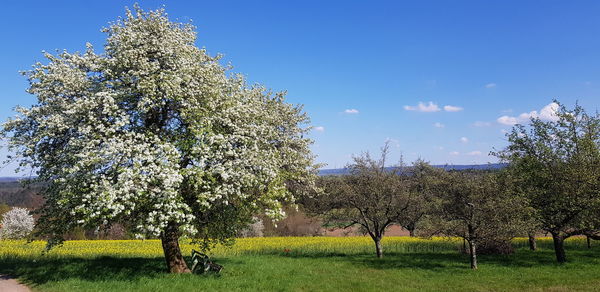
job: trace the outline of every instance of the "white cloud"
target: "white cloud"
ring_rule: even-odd
[[[463,108],[458,106],[446,105],[445,107],[444,105],[444,110],[448,112],[455,112],[462,111],[463,109]]]
[[[413,106],[405,105],[404,108],[405,110],[410,111],[429,112],[437,112],[441,110],[438,105],[430,101],[428,104],[422,103],[424,102],[419,102],[417,106]]]
[[[467,155],[472,156],[478,156],[482,155],[482,152],[480,151],[470,151],[472,152],[468,152]]]
[[[437,122],[433,124],[434,127],[439,128],[444,128],[445,126],[444,124]]]
[[[501,117],[497,119],[497,122],[501,124],[508,125],[513,125],[518,123],[518,119],[515,117],[505,116],[501,116]]]
[[[558,104],[553,102],[547,105],[543,108],[541,110],[539,116],[540,119],[545,120],[555,121],[558,120],[557,112],[559,108]]]
[[[317,126],[312,129],[318,132],[324,132],[325,130],[326,129],[322,126]]]
[[[440,150],[444,150],[444,147],[440,146],[435,146],[434,149],[442,151]]]
[[[490,122],[476,121],[473,125],[476,127],[486,127],[491,126],[491,123]]]
[[[403,108],[408,111],[429,112],[438,112],[442,110],[436,103],[430,101],[429,103],[420,102],[415,106],[405,105]],[[464,109],[462,107],[449,105],[445,105],[442,109],[448,112],[456,112],[461,111]]]
[[[495,83],[489,83],[485,85],[485,88],[494,88],[498,85]]]
[[[468,143],[469,142],[468,138],[464,137],[461,137],[460,140],[460,142],[464,143]]]
[[[356,109],[346,109],[344,112],[344,113],[349,114],[357,114],[360,112]]]
[[[453,152],[448,153],[453,156],[457,156],[461,154],[460,153],[456,151],[451,151]]]
[[[558,104],[553,102],[545,106],[541,109],[539,113],[535,110],[527,113],[523,113],[518,116],[509,116],[507,115],[499,117],[497,120],[498,123],[511,126],[516,124],[528,122],[531,118],[538,118],[542,120],[549,121],[556,121],[558,118],[556,112],[558,109]]]

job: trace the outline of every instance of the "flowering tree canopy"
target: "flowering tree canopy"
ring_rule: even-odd
[[[28,210],[24,208],[20,208],[16,207],[4,214],[0,224],[1,224],[0,231],[0,239],[21,239],[27,237],[33,231],[34,227],[34,219],[32,215],[30,215]]]
[[[282,216],[281,201],[292,198],[287,184],[310,184],[314,175],[309,147],[311,141],[305,137],[308,119],[300,107],[283,102],[285,93],[273,93],[259,85],[248,85],[243,76],[229,73],[230,68],[219,64],[220,56],[211,56],[195,45],[196,35],[193,25],[170,22],[163,9],[146,12],[136,6],[134,11],[127,10],[126,16],[103,30],[108,35],[103,54],[97,54],[89,43],[84,53],[45,54],[49,64],[36,63],[32,70],[25,73],[31,83],[28,92],[37,96],[37,103],[29,108],[18,108],[19,115],[5,123],[2,129],[14,158],[37,172],[37,179],[49,185],[44,193],[47,201],[38,224],[41,230],[50,237],[49,245],[60,243],[62,234],[76,226],[107,226],[115,222],[126,222],[138,236],[159,236],[162,240],[171,272],[188,272],[181,258],[177,241],[180,235],[203,239],[205,243],[225,241],[251,220],[252,214],[261,209],[273,217]]]

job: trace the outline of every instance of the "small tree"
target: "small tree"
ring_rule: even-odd
[[[5,213],[1,221],[0,232],[0,238],[5,239],[21,239],[25,238],[30,235],[34,228],[34,219],[27,209],[21,208],[16,207]]]
[[[434,186],[444,170],[432,167],[429,163],[421,159],[419,159],[413,163],[412,167],[404,169],[402,175],[406,178],[410,180],[410,186],[409,190],[411,194],[409,197],[410,202],[400,221],[401,226],[408,231],[410,236],[413,237],[416,235],[415,231],[422,220],[430,211],[432,198],[435,190]]]
[[[239,232],[239,236],[242,237],[263,237],[264,226],[263,222],[260,218],[256,217],[251,218],[253,219],[252,223],[248,225],[245,229],[243,229]]]
[[[30,83],[28,92],[37,96],[37,103],[29,108],[18,108],[19,115],[5,124],[2,131],[7,137],[9,148],[23,165],[37,171],[37,179],[47,186],[43,192],[46,200],[39,223],[41,233],[50,237],[48,247],[61,243],[64,234],[78,226],[94,230],[97,226],[110,227],[114,223],[127,223],[139,237],[151,236],[160,238],[169,272],[190,273],[177,242],[182,235],[198,239],[205,249],[217,243],[227,243],[252,219],[252,214],[263,213],[273,217],[282,217],[281,202],[294,198],[287,187],[289,183],[310,184],[313,179],[310,140],[306,138],[308,119],[300,107],[285,102],[284,93],[273,93],[259,85],[248,85],[242,75],[231,73],[219,63],[220,56],[211,56],[195,45],[196,34],[192,25],[171,22],[163,10],[145,12],[136,6],[135,11],[127,11],[126,16],[106,28],[107,38],[103,53],[97,54],[89,43],[84,53],[45,54],[49,64],[36,64],[33,70],[26,73]]]
[[[564,240],[574,235],[583,234],[591,234],[600,229],[600,171],[600,115],[588,115],[582,107],[577,104],[572,111],[557,103],[555,119],[547,121],[533,118],[528,127],[517,124],[507,136],[510,144],[496,155],[510,164],[510,168],[523,192],[528,198],[542,229],[550,233],[553,238],[556,258],[559,263],[566,262]]]
[[[499,245],[510,244],[510,240],[523,229],[523,215],[526,210],[526,202],[522,197],[516,196],[510,191],[509,181],[496,174],[485,172],[461,171],[449,171],[437,186],[437,193],[431,219],[433,223],[431,227],[441,234],[460,237],[467,241],[469,246],[471,269],[477,269],[477,252],[483,248],[489,248],[489,245]]]
[[[392,224],[399,224],[404,217],[404,213],[409,207],[411,202],[411,193],[409,189],[410,180],[402,175],[401,167],[386,168],[385,164],[388,153],[388,143],[382,148],[381,159],[375,160],[367,153],[354,158],[354,162],[347,167],[351,170],[348,175],[340,176],[322,177],[320,186],[324,189],[324,193],[305,201],[305,207],[315,213],[323,215],[326,224],[347,228],[353,226],[359,226],[373,239],[377,257],[381,258],[383,254],[381,241],[385,233],[386,228]]]

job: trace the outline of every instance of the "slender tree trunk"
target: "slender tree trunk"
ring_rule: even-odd
[[[587,247],[590,248],[591,248],[591,240],[589,236],[587,235],[586,234]]]
[[[179,240],[179,236],[178,225],[171,221],[163,232],[161,236],[161,240],[166,263],[170,273],[191,273],[181,253],[178,240]]]
[[[470,240],[468,241],[469,245],[470,261],[471,269],[477,269],[477,259],[476,244],[474,240]]]
[[[416,224],[410,223],[405,224],[407,225],[402,225],[402,227],[408,231],[410,237],[414,237],[415,235]]]
[[[566,256],[564,248],[564,237],[558,233],[551,233],[553,238],[554,247],[557,261],[558,263],[562,263],[566,262]]]
[[[476,247],[475,232],[475,228],[470,224],[468,224],[468,239],[470,258],[471,269],[473,269],[473,270],[477,269],[477,252]],[[473,215],[471,212],[471,220],[473,220]],[[464,237],[463,240],[465,239]]]
[[[529,233],[528,236],[529,246],[530,250],[534,251],[537,250],[537,247],[535,235],[533,233]]]
[[[382,258],[383,256],[381,241],[381,237],[374,237],[373,239],[375,243],[376,251],[377,258]]]

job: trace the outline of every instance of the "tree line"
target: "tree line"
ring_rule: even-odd
[[[380,157],[376,158],[367,153],[354,157],[347,175],[320,177],[319,182],[320,191],[302,198],[301,203],[309,213],[320,217],[330,226],[346,227],[357,226],[373,239],[377,257],[383,257],[383,248],[381,242],[387,227],[393,224],[403,226],[413,237],[416,233],[422,236],[444,235],[461,237],[466,241],[471,259],[471,268],[477,269],[477,253],[507,253],[512,251],[511,240],[517,236],[530,236],[530,248],[535,250],[535,233],[544,232],[552,235],[557,261],[561,263],[566,261],[564,240],[575,235],[584,235],[594,239],[600,239],[600,118],[598,114],[590,115],[579,105],[570,110],[561,104],[552,120],[532,119],[529,125],[516,125],[507,136],[509,144],[505,149],[491,153],[507,164],[506,168],[498,170],[447,171],[433,167],[423,160],[417,160],[410,167],[401,162],[393,167],[386,167],[389,151],[387,142],[382,148]]]

